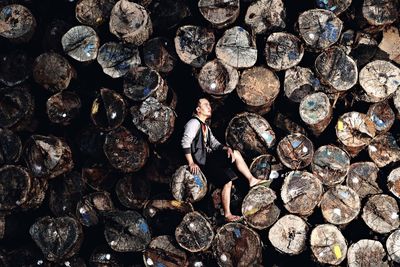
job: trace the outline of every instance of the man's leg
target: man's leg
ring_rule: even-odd
[[[262,180],[255,178],[250,171],[240,152],[236,150],[234,150],[235,162],[237,168],[241,174],[243,174],[248,181],[250,186],[250,187],[262,182]]]
[[[230,206],[231,192],[232,184],[232,180],[224,185],[221,193],[222,205],[223,207],[225,220],[229,222],[231,221],[235,221],[240,219],[240,217],[231,213]]]

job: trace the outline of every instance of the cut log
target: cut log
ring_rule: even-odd
[[[268,237],[271,243],[278,251],[291,255],[297,255],[304,251],[306,247],[306,243],[308,228],[308,226],[305,221],[301,218],[297,216],[293,215],[286,215],[280,219],[269,229]]]
[[[118,180],[115,189],[116,194],[121,204],[130,209],[142,209],[146,203],[149,199],[151,194],[151,184],[146,181],[145,177],[139,174],[133,175],[127,175],[122,178]]]
[[[301,100],[299,108],[299,113],[302,120],[309,126],[313,133],[313,134],[317,136],[323,132],[329,124],[332,118],[332,107],[329,100],[328,96],[322,92],[317,92],[319,93],[314,93],[306,96]]]
[[[22,150],[22,145],[20,137],[11,131],[7,129],[4,129],[0,128],[0,166],[7,164],[11,164],[15,163],[19,161]]]
[[[317,225],[312,231],[310,237],[311,249],[318,262],[325,264],[334,265],[338,265],[346,258],[347,248],[347,244],[346,240],[343,235],[337,227],[333,225],[327,224]]]
[[[315,86],[320,82],[316,79],[312,71],[308,68],[298,67],[300,66],[296,66],[292,68],[285,71],[284,88],[284,92],[287,98],[294,102],[299,102],[306,96],[310,94],[315,90]]]
[[[382,244],[378,241],[367,239],[362,239],[357,242],[351,245],[348,250],[347,256],[348,266],[351,267],[372,267],[376,266],[385,267],[390,267],[386,260],[387,256]]]
[[[323,187],[321,181],[314,175],[308,172],[296,171],[291,171],[286,177],[282,186],[281,191],[281,197],[284,205],[287,210],[291,213],[297,214],[300,216],[308,216],[312,214],[315,208],[319,203],[322,197],[323,191]]]
[[[350,53],[350,56],[356,61],[358,66],[363,66],[370,62],[371,60],[375,55],[378,49],[378,44],[376,40],[369,34],[361,32],[358,32],[355,39],[353,46],[352,44],[352,49]]]
[[[75,14],[76,18],[80,23],[91,26],[95,27],[99,26],[109,19],[111,11],[113,7],[117,1],[115,0],[79,0],[76,5],[75,10]]]
[[[368,110],[367,114],[373,122],[378,133],[384,133],[388,131],[389,131],[393,124],[395,119],[395,114],[394,112],[387,101],[383,101],[371,105]]]
[[[373,162],[358,162],[351,164],[347,176],[346,181],[346,185],[351,188],[357,193],[361,200],[367,196],[382,193],[382,191],[376,181],[378,177],[378,173],[379,169]]]
[[[189,165],[180,166],[172,176],[171,188],[172,194],[174,198],[180,201],[185,201],[193,203],[199,201],[206,195],[207,191],[207,179],[201,171],[198,174],[194,175],[189,171]]]
[[[300,14],[298,19],[299,29],[300,35],[308,46],[315,50],[322,50],[327,48],[338,41],[343,27],[343,22],[332,12],[327,10],[317,9],[311,9]]]
[[[181,223],[177,227],[175,231],[175,237],[180,246],[185,249],[191,252],[198,252],[207,250],[211,245],[214,238],[214,232],[212,227],[209,221],[198,212],[194,211],[189,213],[185,215]]]
[[[208,55],[212,52],[215,42],[215,37],[213,31],[203,27],[191,25],[186,25],[178,28],[174,41],[176,51],[181,61],[194,67],[198,68],[203,66],[207,61]]]
[[[267,31],[274,30],[283,30],[286,26],[285,20],[286,18],[286,10],[284,4],[281,0],[260,0],[256,1],[253,1],[248,8],[245,17],[245,23],[252,28],[252,31],[256,34],[263,34]]]
[[[400,199],[400,168],[394,168],[390,173],[387,179],[387,184],[388,188],[391,192],[393,194],[399,199]]]
[[[285,70],[295,66],[300,62],[304,54],[304,48],[299,38],[298,39],[295,35],[283,32],[275,32],[268,36],[265,47],[264,51],[267,65],[276,71]]]
[[[389,256],[391,260],[397,263],[400,263],[400,231],[399,229],[392,232],[386,241],[386,248]]]
[[[93,61],[97,56],[100,44],[100,40],[96,33],[94,29],[88,26],[77,26],[72,28],[67,32],[63,36],[61,40],[64,52],[66,53],[74,59],[78,61],[83,62]]]
[[[313,143],[304,135],[299,133],[296,133],[285,136],[278,144],[277,147],[277,154],[281,162],[287,167],[293,170],[303,169],[304,168],[311,164],[312,158],[313,160],[314,148]]]
[[[278,220],[280,213],[280,209],[273,203],[277,199],[275,192],[271,189],[264,186],[256,186],[251,189],[243,200],[241,210],[245,220],[252,227],[256,229],[262,230],[267,228],[273,224]]]
[[[386,133],[377,136],[372,140],[368,147],[368,152],[370,157],[378,167],[382,168],[394,162],[398,162],[400,159],[400,148],[396,141],[395,137],[390,133]]]
[[[398,13],[396,3],[398,1],[392,0],[375,1],[373,0],[366,0],[363,2],[362,11],[363,15],[369,24],[378,26],[390,24],[394,22],[398,17]]]
[[[36,20],[30,10],[24,6],[16,4],[12,4],[3,7],[0,12],[0,36],[6,38],[11,41],[17,43],[24,43],[29,42],[33,35],[35,31],[36,25]]]
[[[173,267],[181,267],[188,266],[188,257],[185,251],[179,248],[175,240],[170,236],[164,235],[153,238],[146,249],[143,254],[143,260],[146,267],[158,266]]]
[[[239,26],[236,26],[225,31],[221,38],[218,41],[215,49],[216,57],[225,63],[235,68],[248,68],[253,67],[257,60],[257,50],[255,42],[252,39],[250,35],[246,30]]]
[[[156,37],[147,41],[143,46],[143,55],[144,63],[149,67],[154,69],[159,72],[168,73],[172,71],[176,64],[177,58],[178,57],[175,51],[174,45],[171,40],[164,37]]]
[[[287,114],[277,113],[274,119],[274,125],[278,128],[282,130],[285,134],[300,133],[304,135],[306,134],[306,132],[304,128],[297,123],[292,120]]]
[[[32,70],[32,60],[26,52],[18,50],[5,54],[0,55],[0,82],[7,86],[14,86],[23,82],[28,79],[31,74]]]
[[[110,247],[103,246],[99,246],[90,254],[89,264],[94,266],[95,267],[100,267],[105,265],[109,267],[117,267],[122,265],[122,264],[115,252],[112,251]]]
[[[340,225],[345,225],[352,221],[360,213],[361,205],[359,197],[355,191],[349,187],[341,185],[339,185],[330,189],[324,194],[320,203],[323,217],[329,222],[333,224]]]
[[[352,0],[317,0],[315,1],[318,7],[323,9],[331,11],[338,15],[342,13],[346,10],[348,9],[352,2]]]
[[[275,134],[272,129],[270,125],[264,118],[259,115],[252,113],[245,112],[239,114],[232,118],[225,132],[225,139],[228,144],[235,149],[239,150],[245,157],[251,158],[260,154],[265,154],[275,143]]]
[[[237,93],[240,99],[245,103],[248,110],[254,112],[261,114],[261,115],[267,113],[270,109],[278,95],[280,90],[280,83],[278,78],[276,74],[272,71],[266,68],[259,66],[250,69],[244,70],[241,75],[239,83],[237,87]]]
[[[400,38],[399,29],[393,26],[391,26],[383,30],[383,37],[379,45],[380,50],[384,51],[388,55],[389,59],[393,61],[398,64],[400,64]]]
[[[129,47],[124,45],[120,43],[109,42],[102,45],[99,50],[97,58],[98,63],[100,64],[102,68],[104,73],[114,78],[118,78],[124,76],[128,72],[130,68],[138,66],[142,63],[140,58],[138,49],[134,47]]]
[[[76,216],[79,221],[83,225],[88,227],[96,225],[100,221],[102,213],[109,211],[111,211],[115,209],[109,193],[104,191],[95,192],[83,197],[78,203],[76,207]]]
[[[249,168],[254,177],[258,178],[256,179],[271,180],[276,179],[280,176],[279,173],[283,168],[282,164],[272,155],[270,154],[266,154],[256,157],[251,163]]]
[[[203,91],[208,94],[214,97],[222,97],[227,95],[233,91],[236,87],[239,81],[239,74],[237,70],[230,66],[224,63],[217,59],[213,59],[215,60],[210,61],[203,66],[197,78],[200,86]]]
[[[109,24],[109,28],[110,32],[124,42],[134,44],[132,45],[138,46],[142,45],[149,37],[152,33],[152,23],[149,14],[143,6],[127,0],[119,0],[114,6],[111,11],[110,19]]]
[[[55,94],[48,99],[46,103],[46,112],[51,122],[66,125],[70,124],[73,119],[79,114],[81,106],[81,101],[79,97],[76,93],[67,91],[62,91],[56,94]]]
[[[388,98],[392,96],[395,91],[399,88],[400,84],[400,69],[391,63],[386,61],[380,60],[376,60],[369,63],[360,71],[359,78],[359,82],[362,87],[367,95],[377,100],[373,102],[379,102]]]
[[[198,0],[198,6],[199,10],[202,16],[214,26],[217,28],[223,28],[231,24],[236,20],[239,15],[240,9],[240,0],[226,0],[221,2],[220,0]]]
[[[219,266],[224,267],[236,266],[240,267],[249,266],[262,266],[262,250],[260,237],[256,232],[240,223],[228,223],[221,227],[217,232],[214,243],[214,249],[216,258]]]
[[[168,30],[175,29],[178,24],[185,18],[191,15],[191,13],[186,1],[182,0],[151,0],[152,2],[149,8],[155,31],[156,29],[159,33],[164,34]]]

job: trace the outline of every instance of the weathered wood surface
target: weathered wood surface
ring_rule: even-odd
[[[138,174],[127,175],[120,179],[118,181],[115,187],[115,191],[119,201],[121,202],[121,204],[128,208],[135,209],[140,209],[144,207],[146,203],[149,199],[151,195],[151,186],[142,175]]]
[[[387,267],[390,265],[387,261],[387,256],[382,244],[378,241],[369,239],[362,239],[357,242],[351,245],[348,250],[347,256],[348,266],[351,267],[362,267],[360,266],[371,267],[378,266],[383,267]]]
[[[79,0],[76,5],[75,10],[75,14],[76,18],[80,23],[91,26],[96,27],[102,25],[105,21],[109,19],[111,11],[117,0]]]
[[[308,68],[296,66],[285,71],[284,88],[284,92],[286,96],[291,100],[295,102],[300,102],[305,97],[315,91],[315,87],[319,82],[314,75],[312,71]]]
[[[143,58],[144,62],[147,66],[156,70],[163,73],[168,73],[172,71],[176,64],[178,57],[175,51],[174,43],[170,39],[163,37],[156,37],[147,41],[143,46]]]
[[[337,16],[338,15],[342,13],[348,9],[352,2],[352,0],[315,0],[316,3],[318,7],[334,12]]]
[[[20,137],[16,134],[10,130],[0,128],[0,165],[11,164],[18,162],[20,158],[22,151],[22,143]]]
[[[70,124],[73,119],[79,114],[81,107],[81,101],[79,97],[76,93],[68,91],[62,91],[55,94],[48,99],[46,103],[46,112],[51,122],[66,125]]]
[[[394,231],[393,231],[387,239],[386,242],[386,249],[388,253],[389,258],[393,261],[397,263],[400,263],[400,230],[398,229]]]
[[[180,201],[196,202],[201,200],[205,196],[207,192],[207,180],[203,173],[200,170],[199,174],[195,174],[190,173],[189,168],[186,164],[177,169],[175,173],[172,175],[171,188],[172,194],[174,198]]]
[[[382,168],[392,163],[400,161],[400,148],[396,141],[395,137],[390,133],[386,133],[377,136],[372,140],[368,147],[368,153],[370,157],[378,167]]]
[[[22,5],[16,4],[12,4],[3,7],[0,11],[0,36],[4,37],[13,42],[18,43],[24,43],[29,42],[33,35],[37,26],[35,18],[29,9]]]
[[[245,23],[250,26],[255,34],[263,34],[267,31],[276,29],[277,30],[283,30],[286,26],[286,10],[284,4],[281,0],[258,0],[251,3],[246,12],[245,19]]]
[[[362,7],[362,12],[365,19],[367,20],[369,24],[378,26],[383,25],[389,24],[395,21],[398,17],[398,13],[395,0],[385,0],[381,1],[365,0]],[[398,1],[397,4],[398,6]]]
[[[314,152],[314,148],[313,144],[310,139],[309,139],[304,135],[299,133],[295,133],[286,136],[278,143],[277,148],[277,154],[282,163],[287,167],[293,170],[303,169],[304,168],[311,164]]]
[[[64,52],[66,53],[74,59],[81,62],[85,62],[94,60],[97,56],[100,44],[100,40],[97,34],[94,29],[88,26],[77,26],[72,28],[67,32],[63,36],[61,40]]]
[[[173,237],[165,235],[153,238],[146,249],[143,254],[143,260],[146,267],[158,266],[173,267],[184,267],[189,266],[188,255],[183,250],[179,248],[175,241]]]
[[[372,162],[358,162],[351,164],[347,176],[346,181],[346,185],[354,190],[358,195],[362,199],[367,196],[381,193],[382,191],[377,182],[379,168]]]
[[[199,0],[198,5],[199,10],[203,17],[217,28],[222,28],[227,26],[231,24],[238,18],[240,10],[240,0],[227,0],[222,1],[218,0]]]
[[[395,120],[395,114],[394,112],[387,101],[383,101],[381,102],[375,103],[370,106],[368,110],[367,114],[373,122],[378,133],[384,133],[390,130]]]
[[[398,198],[400,198],[400,167],[393,169],[390,173],[387,179],[387,184],[388,188],[391,192],[393,194]]]
[[[100,192],[95,192],[85,196],[79,201],[76,207],[76,216],[79,221],[82,225],[90,227],[91,226],[98,224],[101,219],[103,212],[111,211],[115,209],[114,205],[112,201],[109,193],[104,191],[98,191]]]
[[[299,113],[302,120],[309,126],[313,133],[317,136],[324,131],[331,121],[332,117],[332,107],[329,99],[327,95],[321,91],[317,93],[313,93],[306,96],[301,100],[299,108]]]
[[[388,54],[389,59],[397,63],[398,64],[400,64],[400,38],[399,29],[393,26],[389,27],[388,27],[383,30],[383,37],[378,47],[381,50]]]
[[[283,168],[282,164],[272,155],[270,154],[265,154],[257,157],[253,159],[252,163],[250,164],[249,168],[254,177],[265,180],[271,180],[276,179],[280,176],[279,171],[281,171]]]

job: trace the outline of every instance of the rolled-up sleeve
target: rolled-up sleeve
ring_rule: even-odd
[[[181,144],[185,154],[190,154],[191,152],[191,144],[196,136],[197,133],[200,127],[200,122],[199,122],[195,119],[190,119],[185,126],[184,131],[183,138],[182,136]]]

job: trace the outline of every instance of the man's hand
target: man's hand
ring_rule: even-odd
[[[198,174],[200,170],[199,166],[195,163],[194,162],[190,164],[189,165],[189,169],[191,173],[196,175]]]
[[[231,158],[231,161],[232,163],[235,162],[236,159],[235,158],[234,151],[229,147],[228,146],[227,153],[228,158]]]

